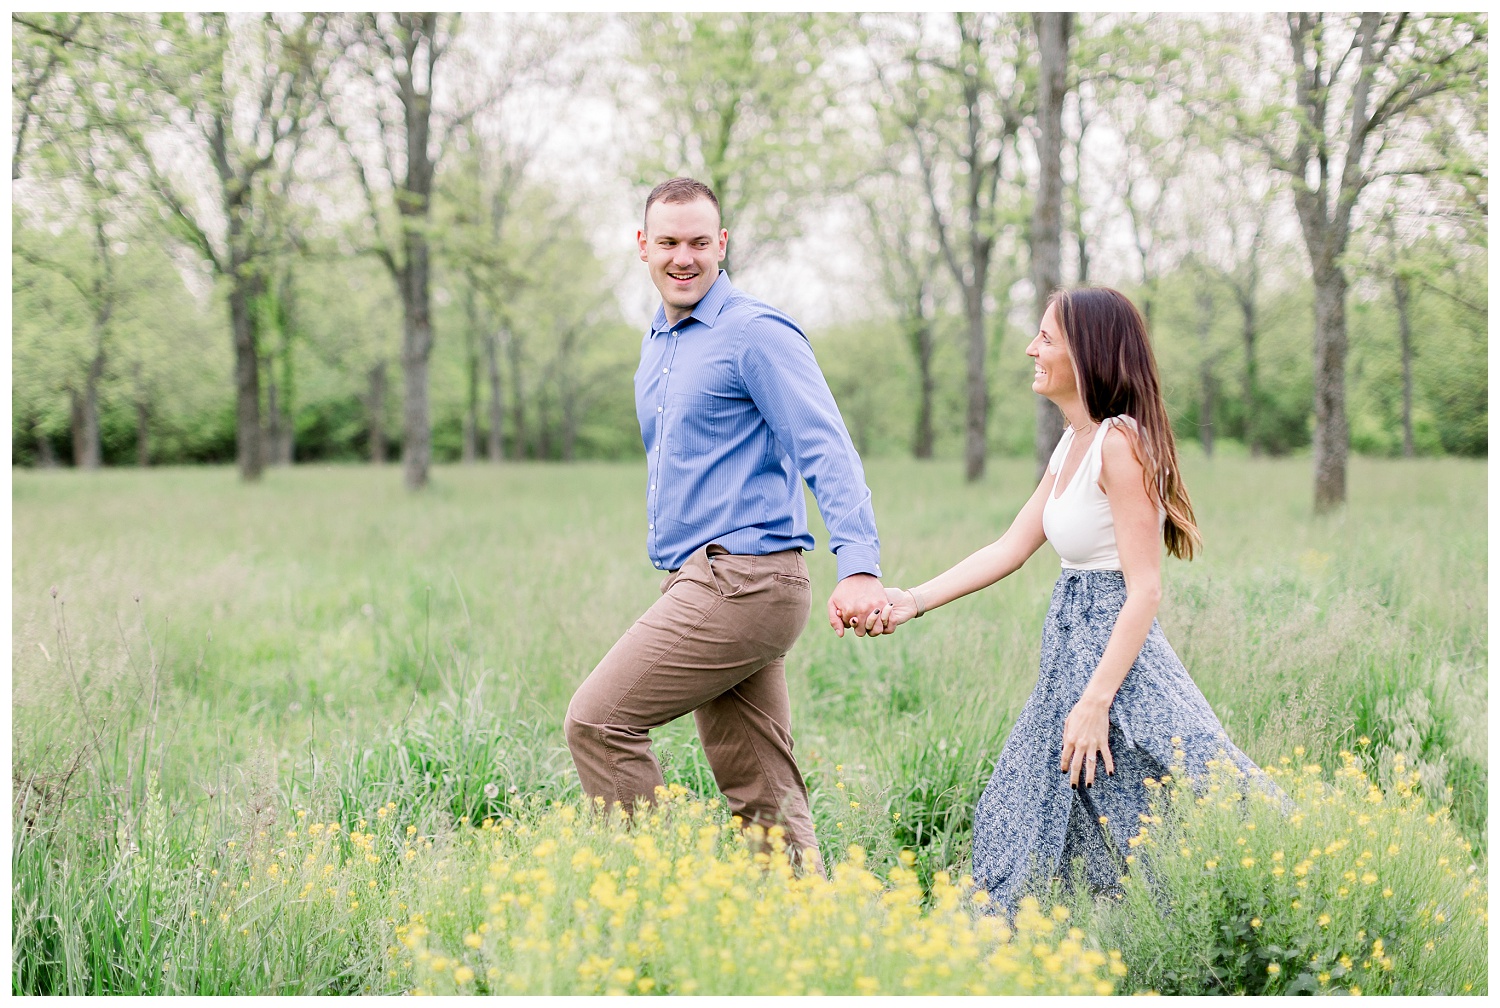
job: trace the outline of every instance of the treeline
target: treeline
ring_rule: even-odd
[[[1059,283],[1102,282],[1125,288],[1149,316],[1179,438],[1273,454],[1312,449],[1317,503],[1338,504],[1348,450],[1387,454],[1486,453],[1487,20],[1484,16],[1316,15],[1209,19],[1050,15],[637,15],[618,17],[395,15],[122,15],[13,14],[13,461],[23,465],[236,462],[243,477],[292,461],[400,459],[408,486],[421,487],[433,460],[612,458],[638,451],[630,380],[639,339],[616,294],[633,263],[592,244],[661,177],[684,172],[709,181],[723,201],[734,278],[750,285],[783,269],[861,277],[812,338],[862,450],[962,456],[972,479],[992,452],[1045,455],[1059,430],[1055,410],[1030,392],[1025,347],[1041,295]]]

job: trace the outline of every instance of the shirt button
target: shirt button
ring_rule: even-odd
[[[648,530],[654,530],[654,523],[648,525]]]
[[[658,413],[659,413],[663,412],[663,408],[659,405],[657,408]]]
[[[657,445],[654,450],[659,453],[660,449],[660,445]]]
[[[670,370],[667,368],[663,368],[662,371],[663,374],[667,374]]]
[[[650,489],[653,491],[657,488],[656,487],[655,485],[651,485]]]

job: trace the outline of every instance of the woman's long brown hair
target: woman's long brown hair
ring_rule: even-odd
[[[1167,512],[1162,535],[1169,554],[1189,560],[1202,545],[1192,506],[1179,470],[1174,437],[1166,411],[1157,370],[1143,318],[1131,301],[1118,291],[1105,287],[1081,287],[1054,291],[1048,303],[1055,305],[1070,353],[1083,403],[1095,423],[1124,414],[1136,420],[1136,431],[1124,430],[1142,467],[1147,494]]]

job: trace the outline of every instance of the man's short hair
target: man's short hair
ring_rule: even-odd
[[[722,223],[722,214],[717,197],[709,186],[692,178],[684,177],[675,177],[659,184],[649,194],[645,206],[645,214],[649,214],[650,207],[657,202],[680,204],[690,203],[700,199],[705,199],[711,202]],[[643,213],[643,231],[647,230]]]

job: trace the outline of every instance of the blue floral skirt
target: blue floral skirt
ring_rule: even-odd
[[[1111,892],[1125,871],[1128,843],[1149,811],[1146,777],[1159,778],[1179,761],[1192,779],[1205,776],[1207,762],[1224,756],[1274,790],[1275,786],[1230,739],[1154,620],[1138,658],[1123,681],[1110,708],[1109,744],[1116,772],[1106,775],[1101,758],[1093,787],[1073,790],[1059,766],[1064,722],[1098,666],[1127,595],[1120,571],[1064,569],[1056,584],[1044,628],[1038,681],[1005,745],[974,815],[973,876],[1000,908],[1013,910],[1022,895],[1043,890],[1056,875],[1070,883],[1073,860],[1081,858],[1088,887],[1095,892]]]

